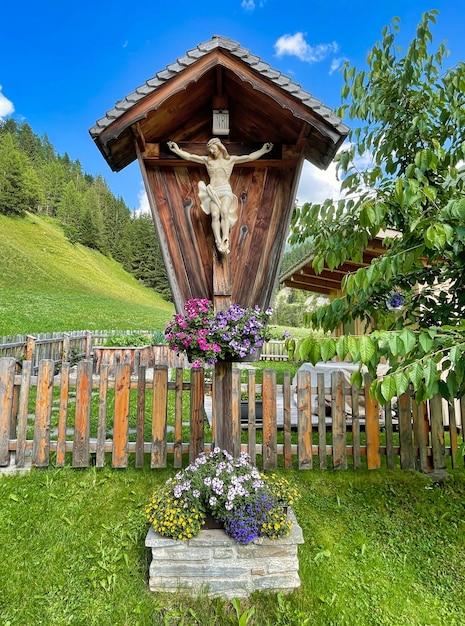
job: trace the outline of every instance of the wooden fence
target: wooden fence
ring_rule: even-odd
[[[51,358],[40,361],[37,375],[33,375],[32,361],[17,362],[13,357],[0,358],[0,467],[12,465],[21,467],[29,463],[37,467],[72,465],[78,467],[111,465],[115,468],[142,467],[147,463],[153,468],[166,467],[169,457],[175,467],[182,467],[184,453],[192,460],[203,450],[208,452],[214,444],[215,417],[212,413],[215,380],[206,382],[203,370],[170,370],[165,366],[156,366],[152,371],[141,365],[136,376],[131,376],[130,364],[117,364],[115,376],[108,376],[108,364],[102,364],[99,376],[93,374],[93,360],[83,360],[73,367],[64,362],[58,375],[54,375],[55,365]],[[359,468],[377,469],[381,467],[426,470],[457,466],[464,404],[448,405],[438,397],[425,404],[417,404],[408,392],[399,398],[397,404],[380,408],[364,389],[360,392],[346,384],[340,372],[333,373],[331,388],[325,390],[323,374],[319,374],[316,388],[312,388],[310,372],[300,371],[294,386],[289,372],[284,373],[283,384],[276,384],[276,370],[263,370],[263,381],[257,385],[255,369],[248,370],[246,382],[240,380],[244,373],[234,369],[232,390],[234,454],[246,449],[254,463],[266,470],[280,467],[306,469],[331,467],[336,469]]]

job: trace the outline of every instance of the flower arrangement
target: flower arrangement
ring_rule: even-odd
[[[272,312],[270,308],[263,312],[258,306],[251,308],[244,308],[236,304],[231,305],[227,310],[215,312],[211,300],[194,298],[186,301],[184,305],[184,314],[175,314],[174,319],[169,322],[165,330],[165,335],[168,345],[178,353],[186,351],[192,362],[192,367],[200,367],[204,364],[213,365],[218,361],[230,358],[242,359],[257,353],[269,337],[267,329],[267,324]]]
[[[298,491],[286,478],[260,473],[256,467],[251,464],[248,455],[243,452],[236,460],[226,451],[216,448],[209,454],[202,454],[191,464],[166,482],[163,488],[155,493],[146,508],[146,514],[155,531],[164,536],[181,540],[187,540],[197,535],[204,524],[208,512],[215,520],[223,523],[225,532],[240,543],[248,543],[262,536],[273,538],[289,535],[291,526],[285,507],[291,506],[298,499]]]

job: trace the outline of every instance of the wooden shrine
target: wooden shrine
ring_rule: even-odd
[[[210,41],[196,46],[123,99],[91,128],[89,132],[112,170],[119,171],[137,158],[141,169],[176,308],[179,313],[188,298],[207,298],[213,301],[216,309],[223,309],[233,302],[245,307],[257,305],[264,309],[271,305],[294,206],[297,186],[304,158],[321,168],[327,167],[348,133],[348,128],[320,101],[239,44],[223,36],[213,36]],[[209,152],[212,138],[234,159],[234,165],[227,181],[238,203],[227,243],[223,247],[215,241],[213,214],[206,213],[199,197],[199,184],[208,183],[209,175],[205,159]],[[215,378],[221,382],[215,391],[216,416],[215,444],[229,449],[231,423],[230,406],[230,364],[217,364]],[[260,155],[244,162],[244,155],[256,155]]]

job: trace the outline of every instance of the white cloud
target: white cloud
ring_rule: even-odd
[[[138,208],[134,211],[135,215],[139,216],[143,214],[151,214],[150,206],[146,192],[142,182],[141,187],[138,194]]]
[[[329,74],[331,75],[332,74],[336,71],[340,69],[343,64],[346,60],[344,57],[339,57],[341,58],[336,58],[332,60]]]
[[[326,170],[321,170],[307,161],[305,161],[303,166],[297,194],[297,203],[300,206],[307,202],[314,203],[320,203],[329,198],[338,199],[341,197],[340,190],[340,181],[337,180],[336,173],[336,165],[332,162]]]
[[[322,61],[329,55],[338,51],[339,47],[336,42],[311,45],[306,42],[302,32],[298,32],[293,35],[286,34],[280,37],[274,45],[277,57],[286,55],[297,56],[300,60],[311,63]]]
[[[257,5],[255,0],[242,0],[241,5],[241,7],[250,12],[254,11]],[[265,4],[266,0],[261,0],[257,3],[260,8],[263,8],[264,4]]]
[[[0,121],[4,119],[4,117],[5,117],[13,113],[15,109],[13,103],[5,97],[2,93],[2,87],[0,84]]]

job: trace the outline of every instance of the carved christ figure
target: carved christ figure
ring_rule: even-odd
[[[196,155],[183,150],[173,141],[167,141],[168,147],[176,154],[186,160],[206,165],[210,180],[209,185],[202,181],[199,182],[199,196],[202,210],[212,218],[212,227],[216,246],[219,252],[226,254],[230,254],[230,229],[236,222],[238,218],[237,212],[238,200],[233,193],[230,183],[230,177],[235,164],[253,161],[272,150],[273,143],[265,143],[262,148],[247,155],[230,155],[222,142],[217,138],[211,138],[207,144],[207,155]]]

